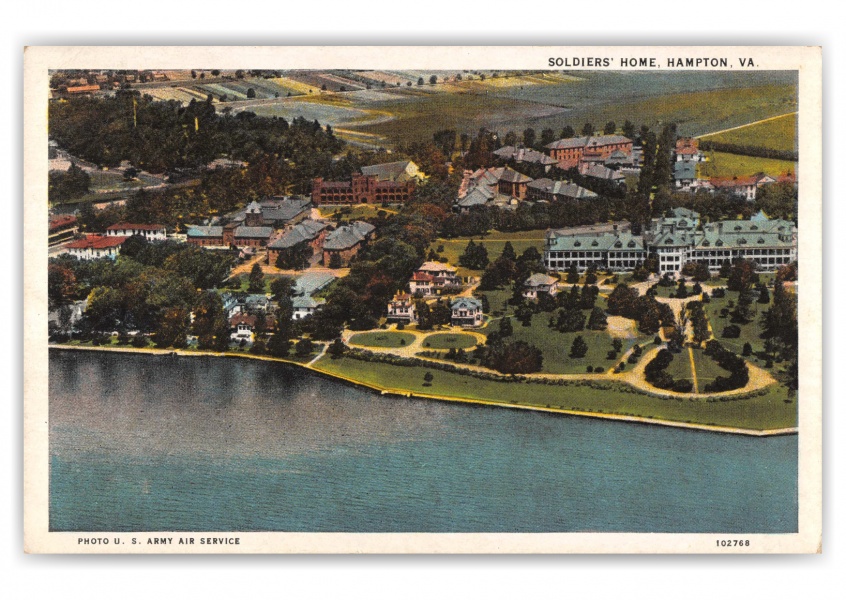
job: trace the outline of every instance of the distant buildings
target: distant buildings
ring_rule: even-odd
[[[411,293],[415,295],[427,296],[440,294],[445,290],[453,290],[461,287],[461,278],[456,275],[457,269],[447,264],[436,262],[425,262],[412,276],[409,284]]]
[[[319,253],[327,234],[328,223],[307,219],[292,227],[268,245],[268,264],[275,265],[281,253],[291,251],[303,244],[308,244],[313,255]]]
[[[347,225],[341,226],[327,235],[322,247],[324,267],[335,264],[342,266],[348,265],[351,258],[356,255],[363,245],[373,237],[375,232],[375,226],[363,221],[357,221]]]
[[[540,200],[553,201],[566,199],[575,200],[592,200],[598,198],[597,194],[572,182],[560,181],[555,181],[545,178],[535,180],[528,184],[527,189],[527,198],[530,200]]]
[[[49,222],[48,235],[48,245],[53,246],[61,243],[73,237],[77,234],[79,227],[77,218],[73,215],[58,215],[51,218]]]
[[[120,247],[128,238],[124,236],[107,236],[91,234],[77,240],[72,241],[64,246],[64,252],[76,257],[81,260],[92,260],[102,258],[116,259],[119,254]]]
[[[599,136],[576,137],[562,139],[552,142],[546,146],[550,156],[557,161],[559,168],[566,170],[572,168],[578,168],[582,163],[603,162],[615,152],[619,151],[626,155],[632,155],[633,141],[621,135],[603,135]]]
[[[322,177],[314,179],[312,185],[312,200],[315,205],[336,204],[402,204],[408,201],[416,188],[416,183],[425,176],[412,161],[402,161],[362,167],[362,173],[353,175],[349,182],[333,181],[324,181]]]
[[[531,149],[521,147],[507,146],[503,146],[492,153],[504,161],[512,161],[517,164],[525,163],[542,165],[547,172],[552,166],[557,164],[557,160],[541,152]]]
[[[106,231],[106,236],[116,236],[129,237],[135,235],[143,237],[148,241],[166,240],[166,229],[163,225],[153,224],[140,224],[121,222],[108,227]]]

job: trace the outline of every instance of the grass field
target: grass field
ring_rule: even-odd
[[[407,367],[360,361],[348,358],[334,359],[324,357],[314,365],[324,371],[385,389],[403,389],[413,393],[440,395],[513,404],[636,416],[685,422],[759,429],[791,427],[796,425],[796,403],[784,403],[787,393],[784,387],[772,386],[762,395],[746,399],[711,402],[699,399],[664,399],[643,393],[623,384],[603,383],[594,388],[582,382],[570,382],[566,385],[550,385],[531,383],[489,381],[466,375],[456,374],[424,367]],[[423,386],[426,371],[435,375],[431,386]]]
[[[388,348],[396,348],[404,346],[414,341],[415,336],[407,333],[383,331],[377,332],[368,332],[353,335],[350,339],[350,343],[364,346]]]
[[[463,334],[439,333],[427,336],[423,343],[425,348],[434,350],[441,349],[464,349],[472,347],[477,344],[477,339],[475,336]]]
[[[708,161],[700,165],[700,176],[726,178],[747,176],[762,172],[773,176],[777,176],[788,172],[796,174],[797,163],[782,160],[745,156],[719,152],[707,152]]]
[[[578,332],[562,333],[548,327],[549,318],[556,312],[534,314],[530,327],[525,327],[518,321],[512,319],[514,334],[508,341],[524,341],[541,349],[544,358],[542,372],[546,373],[563,374],[571,373],[580,374],[586,373],[588,365],[594,368],[601,367],[605,372],[619,363],[623,354],[637,342],[644,346],[651,338],[646,337],[637,339],[623,340],[622,350],[615,359],[608,359],[606,354],[613,349],[613,339],[607,332],[586,330]],[[570,350],[576,336],[581,336],[589,348],[585,357],[577,358],[570,357]],[[583,311],[587,317],[590,311]],[[494,329],[499,328],[495,324]]]
[[[797,150],[797,115],[793,114],[762,123],[754,124],[734,130],[711,136],[701,136],[703,140],[725,143],[738,144],[766,148],[775,150],[792,151]]]
[[[495,261],[501,254],[507,241],[511,241],[514,251],[518,256],[530,247],[535,247],[541,255],[543,251],[546,230],[531,230],[522,232],[504,232],[492,231],[488,235],[471,238],[437,239],[430,248],[437,251],[438,247],[443,246],[443,251],[438,252],[448,263],[458,268],[458,276],[481,276],[481,271],[467,269],[458,265],[458,260],[471,239],[477,243],[482,243],[487,250],[490,262]]]

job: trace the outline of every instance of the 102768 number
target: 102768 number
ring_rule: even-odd
[[[716,540],[717,547],[750,547],[750,540],[732,539],[723,539],[721,540]]]

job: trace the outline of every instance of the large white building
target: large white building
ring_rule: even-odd
[[[166,240],[166,229],[163,225],[153,224],[139,224],[122,222],[112,225],[106,231],[106,236],[116,236],[129,237],[135,235],[141,236],[150,241]]]
[[[81,260],[93,260],[103,258],[116,259],[119,254],[120,247],[126,241],[127,237],[123,236],[105,236],[92,234],[80,239],[72,241],[64,246],[63,253],[71,254]]]
[[[628,232],[619,232],[599,234],[569,234],[561,231],[551,230],[547,232],[544,262],[549,271],[566,271],[574,264],[580,272],[593,265],[597,270],[631,271],[651,255],[657,259],[659,274],[677,274],[687,262],[706,262],[710,270],[718,270],[723,262],[741,258],[754,261],[760,271],[772,271],[797,260],[797,231],[792,222],[757,215],[749,220],[730,220],[707,224],[701,223],[697,212],[677,207],[672,216],[653,220],[648,230],[641,236],[635,236]]]

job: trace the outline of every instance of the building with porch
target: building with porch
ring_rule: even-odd
[[[481,301],[473,297],[458,297],[451,304],[452,315],[451,320],[451,325],[469,328],[482,326],[483,318],[482,305]]]

